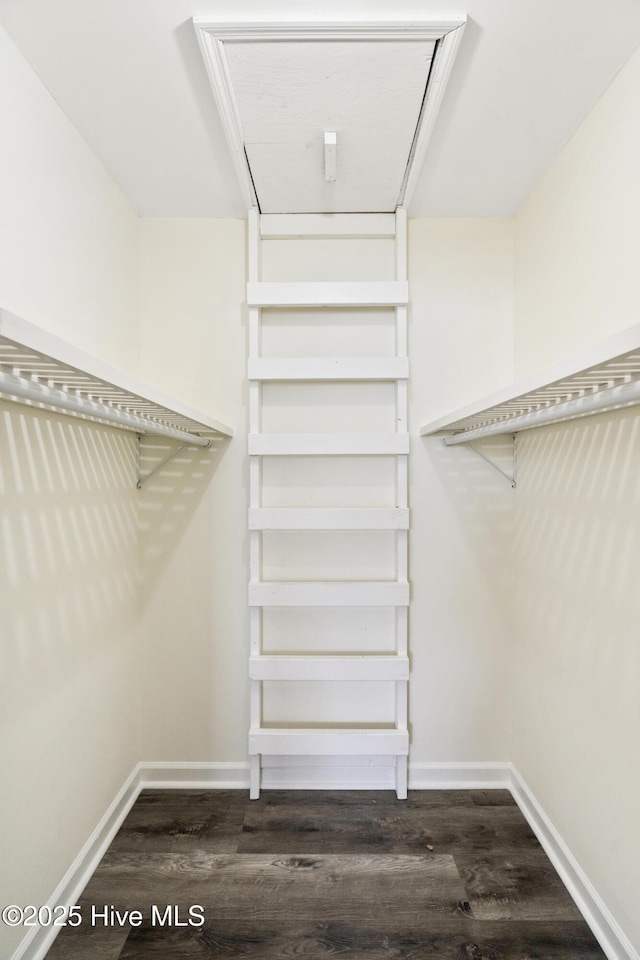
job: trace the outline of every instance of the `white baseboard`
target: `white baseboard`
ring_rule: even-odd
[[[600,944],[608,960],[640,960],[638,954],[600,898],[585,874],[522,778],[511,763],[414,763],[409,765],[409,789],[509,789],[518,805]],[[196,762],[142,762],[137,765],[49,900],[49,906],[74,904],[142,789],[249,789],[249,765],[245,762],[200,763]],[[263,769],[263,787],[269,789],[393,789],[393,759],[329,757],[315,758],[284,757],[269,758]],[[59,930],[41,927],[33,929],[13,954],[12,960],[42,960]]]
[[[409,763],[409,789],[492,789],[500,788],[509,789],[511,782],[511,764],[507,762],[446,762],[424,763]]]
[[[610,913],[586,875],[523,779],[511,763],[511,792],[519,807],[600,945],[608,960],[640,960],[640,956]]]
[[[140,762],[137,767],[141,789],[249,789],[249,762]]]
[[[393,790],[395,786],[395,762],[393,757],[354,757],[336,756],[316,757],[281,756],[262,758],[262,789],[335,789]],[[142,788],[187,789],[249,789],[249,764],[240,762],[217,763],[195,762],[142,762],[138,766]],[[409,763],[409,789],[466,789],[509,788],[511,783],[510,764],[506,762],[482,763]]]
[[[262,789],[323,790],[393,790],[395,786],[395,758],[391,756],[265,756],[262,760]]]
[[[59,905],[70,906],[76,902],[134,803],[140,792],[141,788],[138,765],[134,769],[54,891],[46,904],[52,908]],[[32,928],[16,949],[11,960],[43,960],[60,928],[40,926]]]

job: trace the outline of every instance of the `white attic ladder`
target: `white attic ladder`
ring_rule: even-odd
[[[255,207],[249,213],[249,261],[247,293],[249,312],[249,420],[250,680],[251,686],[249,747],[250,763],[250,797],[259,798],[264,758],[381,758],[394,765],[397,798],[406,799],[409,737],[407,724],[408,660],[408,454],[407,409],[408,403],[406,213],[402,207],[392,214],[261,215]],[[294,381],[298,383],[339,382],[362,385],[383,380],[393,385],[395,430],[391,432],[331,433],[279,433],[262,431],[264,384]],[[263,466],[266,458],[338,457],[393,458],[395,462],[395,502],[393,506],[263,506]],[[276,581],[263,578],[264,561],[263,538],[272,531],[331,531],[388,531],[387,545],[393,542],[395,578],[390,580]],[[370,357],[277,357],[261,355],[262,329],[266,310],[295,308],[320,309],[329,317],[347,308],[392,308],[395,314],[395,355]],[[392,238],[395,252],[395,277],[385,280],[342,282],[264,282],[261,278],[261,249],[264,238],[291,237],[303,245],[308,238],[338,244],[343,240]],[[263,644],[264,616],[268,608],[335,608],[385,608],[393,617],[393,633],[384,652],[336,652],[328,635],[312,650],[272,653]],[[263,687],[291,683],[327,681],[394,687],[394,721],[336,724],[331,722],[331,703],[327,703],[328,724],[265,721]]]

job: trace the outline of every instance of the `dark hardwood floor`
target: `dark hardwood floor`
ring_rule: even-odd
[[[140,796],[80,898],[83,925],[64,928],[47,955],[47,960],[188,960],[199,958],[245,958],[249,960],[351,960],[586,960],[605,957],[507,790],[410,792],[408,801],[398,801],[392,792],[346,791],[264,791],[259,801],[249,801],[245,791],[146,790]],[[120,923],[126,911],[140,910],[140,923]],[[201,907],[189,918],[189,906]],[[95,909],[97,924],[90,924]]]

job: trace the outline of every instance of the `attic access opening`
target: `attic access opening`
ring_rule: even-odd
[[[442,21],[351,23],[218,23],[194,17],[194,24],[247,207],[257,207],[263,213],[333,213],[390,212],[409,203],[464,28],[464,17]]]

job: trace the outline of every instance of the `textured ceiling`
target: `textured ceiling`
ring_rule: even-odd
[[[640,42],[640,4],[635,0],[410,0],[406,3],[387,0],[325,0],[321,3],[287,0],[4,0],[0,0],[0,21],[90,147],[143,216],[242,217],[245,212],[191,22],[192,15],[221,19],[399,19],[468,14],[466,31],[409,213],[414,216],[457,217],[511,216]]]

